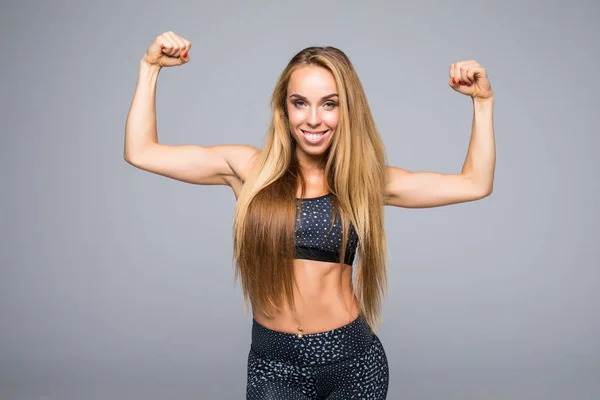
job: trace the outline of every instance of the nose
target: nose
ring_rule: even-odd
[[[321,117],[319,111],[317,107],[314,107],[310,110],[306,123],[312,127],[317,127],[321,122]]]

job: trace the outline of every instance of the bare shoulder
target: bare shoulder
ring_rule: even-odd
[[[252,170],[254,164],[257,159],[260,152],[260,149],[250,145],[218,145],[220,146],[215,146],[229,165],[233,174],[224,177],[227,183],[233,190],[237,198],[245,181]]]
[[[260,149],[250,145],[218,145],[213,147],[214,151],[218,151],[227,162],[232,170],[234,177],[242,181],[245,181],[250,171],[256,156],[260,153]]]

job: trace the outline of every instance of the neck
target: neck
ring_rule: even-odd
[[[305,195],[305,191],[307,190],[314,194],[316,192],[328,191],[325,174],[325,157],[321,156],[310,156],[303,152],[297,151],[296,153],[297,157],[298,167],[303,177],[303,181],[302,185],[304,189],[299,191],[299,197],[303,197]]]
[[[326,159],[324,155],[313,156],[297,150],[297,157],[299,166],[305,176],[324,174]]]

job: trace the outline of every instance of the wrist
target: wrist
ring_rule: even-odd
[[[144,70],[158,73],[162,68],[162,66],[148,62],[145,55],[144,56],[140,61],[140,68]]]
[[[490,96],[485,98],[475,97],[472,98],[473,104],[476,106],[492,106],[494,102],[494,96],[492,95]]]

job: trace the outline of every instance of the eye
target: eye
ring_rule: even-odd
[[[301,107],[305,105],[305,102],[302,100],[296,100],[292,103],[297,107]]]
[[[331,109],[335,108],[337,105],[338,104],[332,101],[329,101],[324,104],[324,105],[326,108]]]

